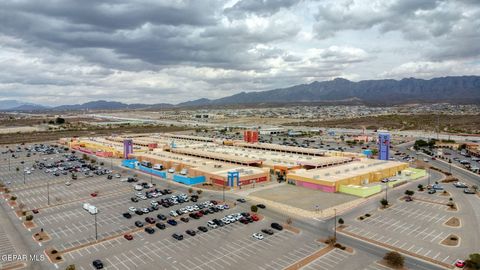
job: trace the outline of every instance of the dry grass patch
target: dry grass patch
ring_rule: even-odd
[[[455,227],[459,227],[461,223],[460,224],[460,219],[456,217],[451,217],[449,220],[444,223],[446,226]]]
[[[440,243],[443,245],[454,247],[459,245],[460,239],[459,237],[453,234],[451,234]]]

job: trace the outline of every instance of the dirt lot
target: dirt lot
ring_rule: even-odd
[[[8,134],[0,134],[0,140],[1,144],[27,143],[32,142],[47,141],[56,140],[63,137],[101,135],[109,135],[113,133],[145,133],[166,132],[170,132],[179,131],[185,129],[178,127],[154,126],[130,126],[126,127],[106,128],[92,128],[84,130],[72,130],[50,131],[45,131]]]
[[[383,116],[373,116],[334,120],[320,121],[310,121],[301,123],[308,126],[314,126],[344,128],[361,128],[365,127],[368,129],[386,129],[409,130],[436,130],[437,126],[437,119],[441,130],[446,132],[459,133],[472,133],[476,134],[480,133],[480,115],[442,115],[438,117],[435,115],[385,115]],[[291,123],[286,125],[291,125]]]
[[[249,195],[262,198],[306,210],[315,211],[318,204],[319,210],[330,208],[330,207],[348,202],[358,199],[358,197],[339,193],[331,193],[290,185],[284,185],[277,187],[254,192]]]

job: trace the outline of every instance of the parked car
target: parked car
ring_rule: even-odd
[[[436,193],[436,190],[434,189],[429,189],[428,192],[428,194],[432,194]]]
[[[246,201],[246,200],[242,198],[240,198],[236,200],[238,201],[236,202],[245,203]]]
[[[98,259],[96,261],[95,259],[92,263],[92,265],[93,265],[95,269],[103,269],[104,266],[102,261]]]
[[[273,235],[274,233],[274,231],[270,229],[262,229],[261,232],[262,232],[269,235]]]
[[[140,227],[139,228],[144,226],[143,222],[139,221],[136,221],[135,224],[136,227]]]
[[[284,229],[283,228],[280,224],[276,223],[271,223],[271,227],[275,229],[280,231]]]
[[[147,223],[154,224],[155,223],[155,219],[151,217],[146,217],[145,220]]]
[[[150,227],[146,227],[145,229],[145,233],[146,232],[149,234],[153,234],[155,231],[156,230]]]
[[[181,217],[180,220],[186,223],[190,222],[189,221],[189,218],[185,217]]]
[[[155,226],[160,229],[163,230],[167,227],[166,226],[164,223],[160,222],[157,222]]]
[[[173,235],[172,233],[172,237],[175,239],[181,241],[179,240],[183,240],[183,235],[178,233],[174,233]]]
[[[190,235],[191,236],[195,236],[196,235],[195,231],[188,229],[190,230],[186,230],[186,233]]]
[[[264,236],[260,233],[254,233],[253,232],[252,237],[259,240],[263,240],[264,238]]]
[[[466,194],[476,194],[475,190],[474,189],[466,188],[462,191]]]
[[[130,213],[126,212],[127,213],[123,213],[123,217],[124,217],[128,219],[130,219],[132,217]]]
[[[466,264],[464,260],[456,260],[455,265],[454,263],[455,267],[461,268],[464,268]]]
[[[259,208],[265,209],[267,207],[263,204],[257,204],[256,206]]]
[[[166,220],[166,216],[162,214],[158,214],[157,217],[159,220]]]
[[[129,240],[133,240],[133,236],[130,234],[125,234],[124,237],[125,239],[131,241]]]
[[[167,223],[173,226],[176,226],[178,224],[177,221],[173,220],[174,219],[170,219],[166,221],[168,222]]]
[[[209,231],[208,230],[207,228],[203,226],[199,226],[197,229],[200,231],[205,232]]]

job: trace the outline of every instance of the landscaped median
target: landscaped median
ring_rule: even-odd
[[[338,228],[336,233],[340,233],[369,243],[379,246],[380,246],[389,250],[397,251],[398,252],[407,255],[411,257],[417,258],[430,263],[434,264],[450,269],[454,269],[453,265],[449,264],[439,261],[437,261],[431,258],[414,253],[388,244],[384,243],[371,239],[365,237],[348,231],[343,230],[343,228]]]

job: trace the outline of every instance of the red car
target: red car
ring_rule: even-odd
[[[259,221],[259,217],[257,215],[253,214],[254,215],[251,215],[252,220],[255,221]]]
[[[38,209],[33,209],[32,211],[34,214],[38,214],[39,212],[39,210]]]
[[[202,217],[203,215],[203,213],[199,211],[199,212],[196,213],[197,217]]]
[[[125,233],[124,238],[129,241],[132,240],[133,240],[133,236],[130,234],[126,234]]]
[[[464,268],[465,266],[465,261],[463,260],[458,260],[455,262],[455,266],[459,268]]]
[[[95,192],[90,194],[92,197],[95,197],[99,194]]]

